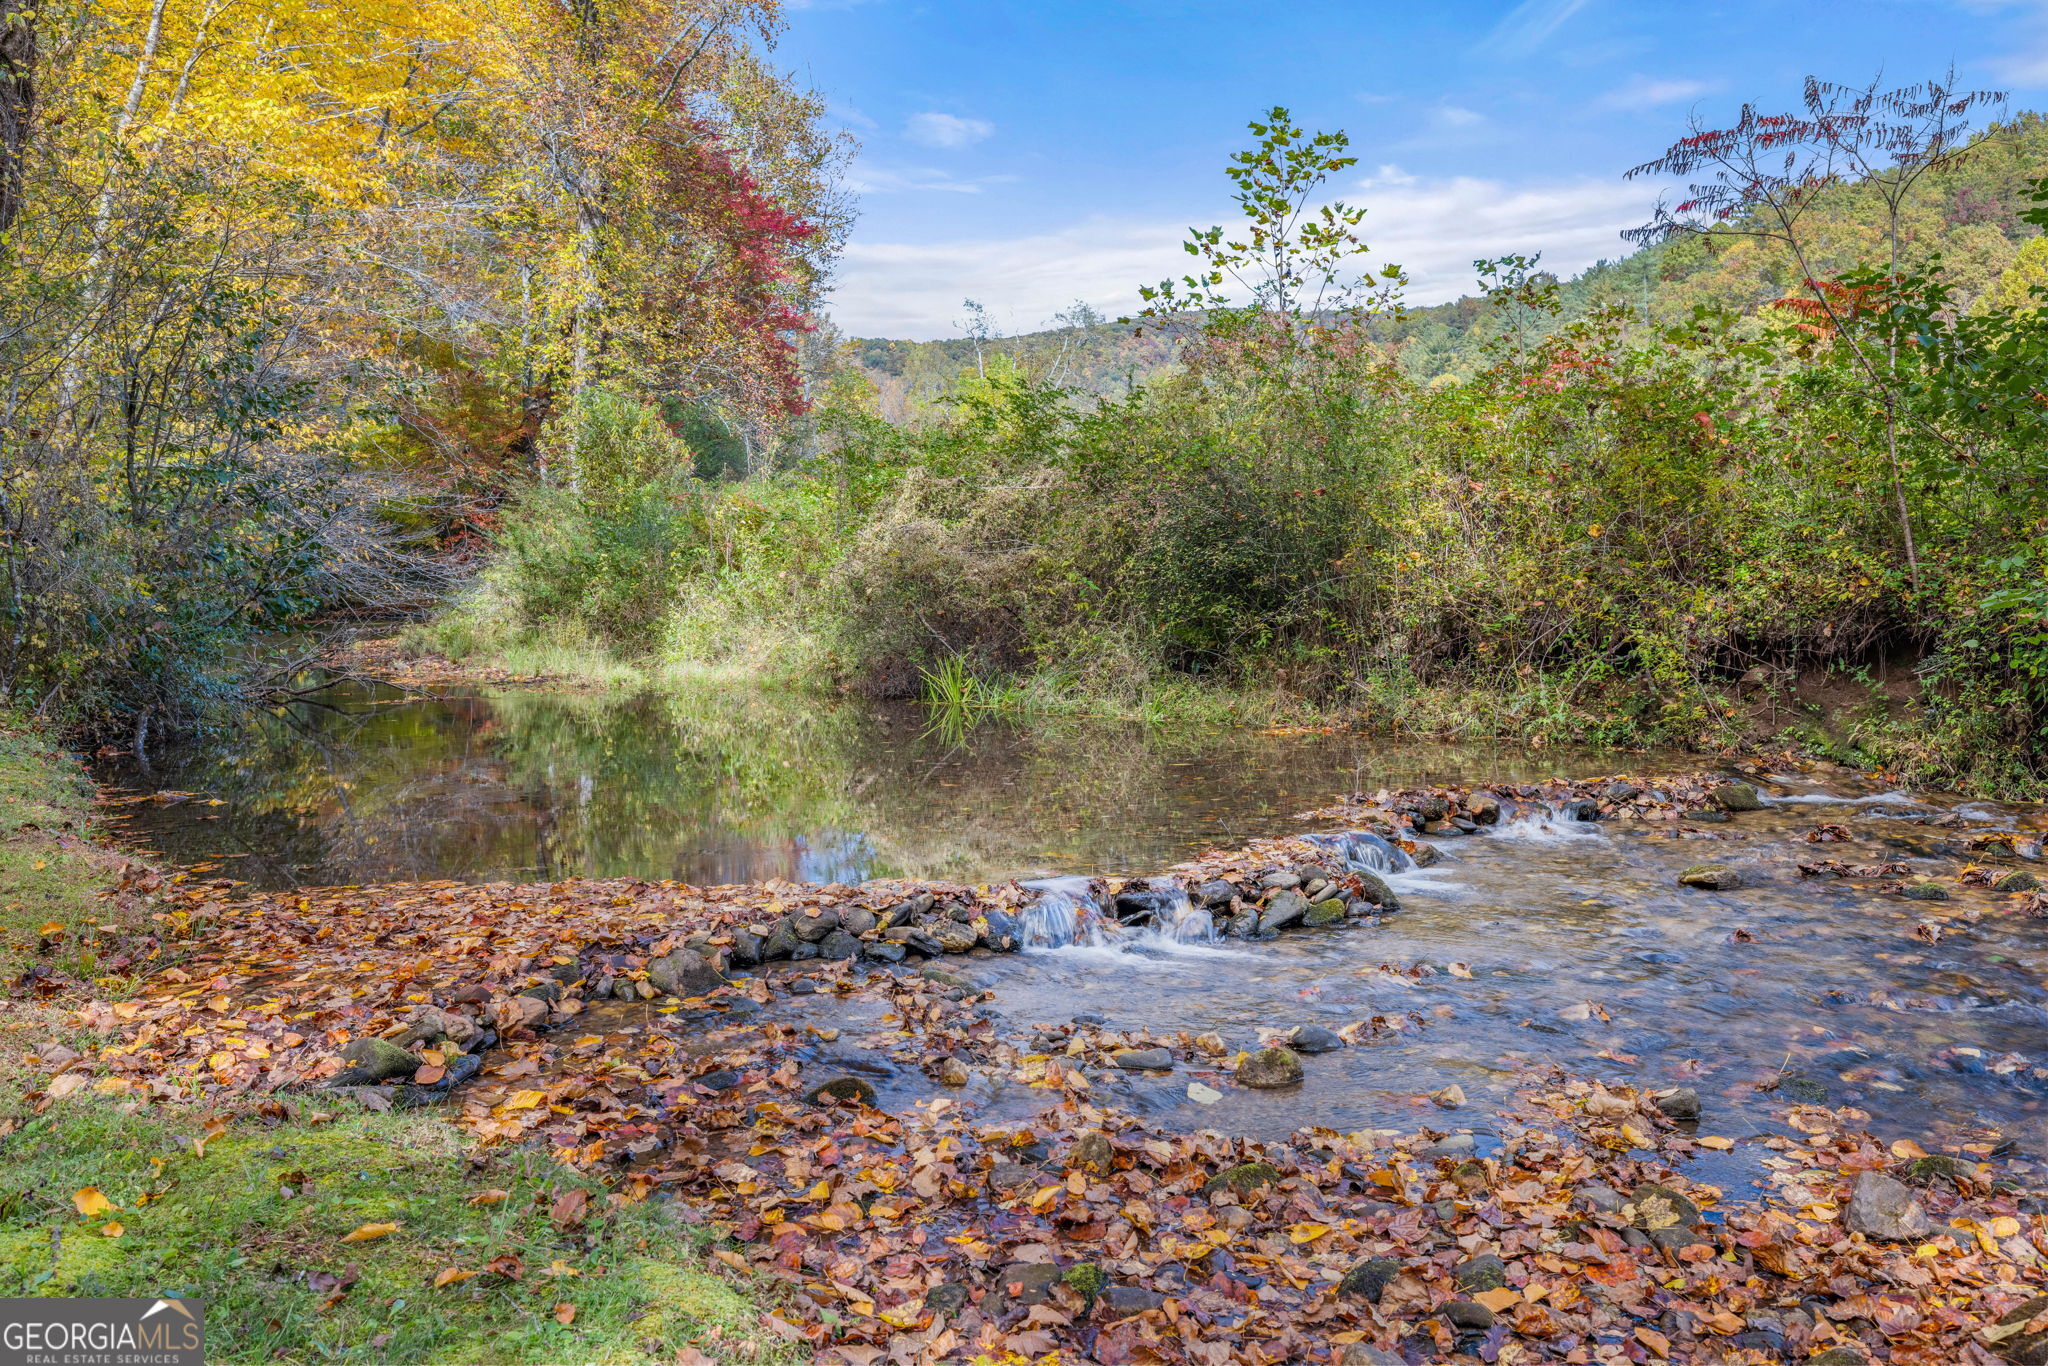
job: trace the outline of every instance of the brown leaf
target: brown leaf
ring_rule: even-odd
[[[576,1308],[573,1304],[564,1302],[556,1305],[553,1311],[553,1316],[557,1321],[565,1326],[573,1322],[576,1316]]]
[[[588,1192],[579,1188],[565,1192],[554,1201],[550,1210],[550,1218],[557,1226],[566,1230],[581,1225],[585,1220],[588,1202]]]

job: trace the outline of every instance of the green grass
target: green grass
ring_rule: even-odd
[[[123,860],[99,843],[93,786],[79,765],[38,731],[0,721],[0,977],[12,982],[37,960],[68,974],[87,975],[98,969],[109,932],[100,929],[120,913],[97,893],[117,877]]]
[[[761,1328],[759,1300],[705,1253],[711,1232],[678,1219],[660,1200],[611,1206],[605,1186],[531,1153],[501,1155],[478,1167],[464,1161],[462,1137],[438,1117],[344,1112],[315,1126],[307,1103],[275,1128],[249,1117],[194,1151],[199,1117],[184,1111],[126,1112],[108,1099],[88,1095],[65,1098],[0,1143],[0,1296],[195,1296],[205,1298],[208,1361],[475,1363],[671,1361],[686,1346],[720,1361],[768,1363],[800,1360]],[[585,1223],[564,1229],[549,1214],[558,1197],[579,1189],[589,1197]],[[114,1208],[82,1217],[73,1195],[96,1188]],[[389,1223],[398,1230],[367,1242],[340,1241],[363,1225]],[[506,1253],[522,1263],[518,1280],[483,1270]],[[432,1282],[446,1267],[482,1273],[436,1289]],[[493,1189],[508,1193],[501,1202],[474,1205],[470,1198]],[[560,1305],[575,1306],[569,1324],[556,1317]]]

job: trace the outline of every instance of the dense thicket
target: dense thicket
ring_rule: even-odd
[[[437,550],[481,525],[504,489],[549,463],[548,424],[587,390],[623,383],[727,431],[772,425],[805,403],[797,347],[843,222],[819,105],[764,64],[778,20],[774,0],[630,0],[602,5],[382,0],[333,7],[282,0],[63,0],[0,11],[0,703],[74,721],[145,726],[221,689],[239,641],[327,606],[385,609],[438,591]],[[572,450],[553,473],[580,480]]]
[[[1740,692],[1722,685],[1816,667],[1889,685],[1902,710],[1846,719],[1849,744],[1953,779],[2037,785],[2048,771],[2048,398],[2042,283],[2027,273],[2047,210],[2041,130],[2032,117],[1936,150],[1908,208],[1911,223],[1953,218],[1971,173],[2012,181],[1992,226],[2011,241],[1996,279],[1916,251],[1890,262],[1868,179],[1815,177],[1785,186],[1802,249],[1817,230],[1831,274],[1749,283],[1751,308],[1724,308],[1700,272],[1783,264],[1763,198],[1651,249],[1699,299],[1673,298],[1650,319],[1585,282],[1563,286],[1519,259],[1490,263],[1483,364],[1468,379],[1419,380],[1383,340],[1383,301],[1326,292],[1389,282],[1351,276],[1356,214],[1304,241],[1297,217],[1348,158],[1276,117],[1233,169],[1250,224],[1245,242],[1198,237],[1198,273],[1157,295],[1145,328],[1180,329],[1178,367],[1124,393],[1085,395],[997,349],[968,365],[921,423],[885,422],[859,370],[842,371],[786,471],[713,497],[702,484],[672,487],[655,508],[643,483],[569,509],[547,503],[509,539],[505,565],[451,622],[449,639],[474,645],[479,630],[545,632],[578,615],[587,633],[698,661],[737,657],[886,694],[929,693],[968,703],[1145,707],[1213,682],[1212,695],[1279,690],[1314,707],[1422,729],[1713,744],[1741,738]],[[631,611],[597,591],[618,558],[653,566]]]

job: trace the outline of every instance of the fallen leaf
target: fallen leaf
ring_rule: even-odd
[[[475,1206],[481,1206],[501,1203],[509,1197],[509,1192],[502,1189],[492,1188],[477,1193],[467,1198],[466,1203]]]
[[[566,1325],[572,1323],[576,1316],[576,1307],[569,1303],[560,1303],[554,1307],[553,1316],[557,1322]]]
[[[1473,1294],[1472,1299],[1497,1314],[1522,1301],[1522,1295],[1513,1289],[1501,1288]]]
[[[76,1191],[72,1198],[74,1205],[81,1216],[89,1218],[110,1212],[114,1207],[98,1188],[89,1186]]]
[[[387,1236],[398,1231],[402,1225],[394,1222],[367,1223],[360,1226],[339,1240],[344,1243],[366,1242]]]
[[[1201,1104],[1213,1104],[1222,1099],[1222,1093],[1199,1082],[1192,1082],[1188,1085],[1186,1093],[1189,1099]]]
[[[1730,1151],[1735,1145],[1733,1140],[1725,1137],[1715,1136],[1701,1136],[1695,1140],[1702,1147],[1718,1151]]]
[[[439,1288],[466,1280],[478,1274],[474,1271],[461,1269],[450,1266],[437,1273],[433,1281],[433,1287]]]
[[[112,1221],[102,1227],[101,1232],[103,1236],[111,1238],[120,1238],[125,1232],[125,1228],[119,1221]]]

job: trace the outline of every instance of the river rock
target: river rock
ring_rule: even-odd
[[[1764,809],[1765,804],[1756,788],[1749,783],[1727,783],[1709,790],[1706,795],[1708,801],[1721,810],[1732,812],[1751,812]]]
[[[1142,1287],[1125,1285],[1111,1285],[1100,1296],[1104,1313],[1112,1318],[1124,1318],[1158,1309],[1164,1304],[1164,1297],[1157,1292]]]
[[[1364,1342],[1356,1342],[1344,1346],[1335,1356],[1336,1366],[1407,1366],[1405,1358],[1384,1348]]]
[[[1904,886],[1901,890],[1901,895],[1908,899],[1919,901],[1945,901],[1951,898],[1948,890],[1941,883],[1930,880],[1923,880]]]
[[[1147,1048],[1121,1051],[1113,1054],[1113,1061],[1116,1067],[1129,1071],[1171,1070],[1174,1064],[1172,1054],[1165,1048]]]
[[[765,938],[760,952],[761,962],[782,961],[792,958],[800,942],[796,934],[794,926],[789,919],[785,918],[776,922]]]
[[[875,928],[878,922],[874,913],[864,908],[855,906],[843,908],[838,913],[839,921],[838,928],[857,937],[864,936]]]
[[[792,926],[798,938],[806,942],[816,943],[823,940],[827,935],[840,926],[840,916],[836,911],[824,908],[817,908],[797,913],[791,919]]]
[[[876,1106],[878,1097],[874,1087],[864,1079],[855,1076],[842,1074],[826,1078],[803,1092],[803,1100],[814,1105],[824,1105],[836,1102],[855,1102],[870,1107]]]
[[[1302,922],[1305,926],[1320,927],[1342,922],[1347,916],[1346,903],[1340,899],[1333,897],[1312,904],[1303,915]]]
[[[1260,880],[1260,885],[1269,890],[1289,890],[1299,888],[1301,880],[1297,874],[1284,871],[1278,871],[1264,875]]]
[[[1304,1074],[1299,1056],[1289,1049],[1278,1047],[1269,1047],[1244,1056],[1233,1073],[1240,1084],[1259,1089],[1273,1089],[1301,1083]]]
[[[940,1061],[935,1070],[935,1077],[940,1083],[949,1087],[962,1087],[967,1085],[971,1079],[969,1071],[963,1062],[956,1057],[948,1056]]]
[[[674,997],[701,996],[727,984],[727,980],[698,953],[690,949],[678,949],[648,964],[648,979],[659,991]]]
[[[1076,1169],[1106,1176],[1112,1169],[1114,1151],[1112,1143],[1107,1134],[1099,1130],[1090,1130],[1079,1136],[1068,1153],[1066,1165],[1069,1169]]]
[[[1352,1266],[1340,1280],[1337,1289],[1339,1295],[1363,1299],[1375,1303],[1379,1301],[1385,1289],[1403,1270],[1402,1264],[1393,1258],[1375,1257],[1360,1261]]]
[[[836,929],[819,942],[819,956],[826,960],[843,961],[855,958],[862,951],[862,941],[843,929]]]
[[[2022,870],[2014,870],[1999,877],[1992,885],[1992,890],[2001,893],[2012,893],[2038,890],[2041,886],[2040,880],[2032,873]]]
[[[1702,864],[1687,869],[1679,875],[1678,882],[1682,885],[1720,891],[1737,889],[1743,885],[1742,875],[1735,869],[1726,865]]]
[[[932,893],[926,892],[915,895],[889,909],[882,918],[882,924],[887,928],[916,921],[930,912],[936,902],[936,898]]]
[[[1015,952],[1022,948],[1024,935],[1022,923],[1017,917],[999,909],[990,909],[985,914],[986,931],[982,937],[988,948],[1001,952]]]
[[[732,963],[737,967],[757,967],[763,960],[763,951],[766,941],[764,936],[745,930],[739,930],[734,933],[730,954]]]
[[[1224,927],[1226,933],[1233,937],[1250,939],[1257,935],[1259,928],[1259,914],[1254,910],[1247,910],[1229,918]]]
[[[414,1044],[431,1044],[446,1038],[461,1046],[481,1034],[481,1027],[473,1020],[460,1012],[445,1010],[429,1005],[421,1005],[412,1012],[409,1026],[395,1041],[399,1048],[408,1048]]]
[[[2015,1366],[2048,1366],[2048,1324],[2037,1325],[2032,1322],[2048,1311],[2048,1295],[2033,1297],[2005,1314],[1997,1321],[1996,1329],[2003,1330],[1991,1344],[1991,1350]]]
[[[1474,1332],[1481,1332],[1491,1329],[1495,1322],[1495,1314],[1484,1305],[1471,1300],[1453,1300],[1445,1305],[1442,1312],[1446,1320],[1459,1329]]]
[[[1361,870],[1354,874],[1366,899],[1372,902],[1383,912],[1395,912],[1401,909],[1398,897],[1386,881],[1377,874],[1368,870]],[[1418,856],[1417,860],[1418,866],[1423,866],[1424,861]]]
[[[1704,1241],[1692,1228],[1701,1218],[1697,1205],[1674,1189],[1654,1183],[1642,1183],[1632,1191],[1629,1202],[1634,1212],[1632,1223],[1654,1245],[1672,1251]]]
[[[1258,926],[1261,933],[1270,933],[1293,926],[1302,920],[1308,909],[1308,901],[1297,891],[1289,888],[1276,891],[1267,903],[1259,918]]]
[[[1211,908],[1227,907],[1238,892],[1234,885],[1221,879],[1215,879],[1200,884],[1190,890],[1190,897],[1196,904]]]
[[[1201,1189],[1203,1196],[1211,1196],[1228,1189],[1241,1197],[1281,1179],[1277,1168],[1262,1162],[1247,1162],[1225,1169],[1207,1180]]]
[[[979,936],[973,928],[950,919],[943,919],[933,923],[930,933],[942,952],[953,954],[964,953],[974,948],[979,941]]]
[[[1454,1272],[1458,1285],[1469,1294],[1504,1288],[1507,1283],[1505,1263],[1496,1254],[1482,1254],[1468,1259],[1458,1264]]]
[[[1929,1235],[1933,1225],[1911,1189],[1881,1171],[1866,1171],[1858,1174],[1852,1184],[1850,1197],[1843,1211],[1844,1227],[1869,1238],[1890,1242],[1913,1241]]]
[[[999,1161],[990,1170],[987,1177],[987,1184],[990,1190],[998,1195],[1003,1195],[1033,1187],[1037,1184],[1037,1177],[1031,1168],[1015,1162]]]
[[[1697,1091],[1691,1088],[1675,1088],[1654,1097],[1654,1104],[1666,1116],[1676,1120],[1697,1120],[1701,1113],[1701,1104]]]
[[[863,956],[873,961],[889,963],[901,963],[906,956],[906,948],[903,944],[880,940],[865,941],[862,946]]]
[[[926,1291],[924,1298],[924,1307],[936,1315],[949,1316],[959,1311],[968,1301],[971,1293],[967,1287],[955,1284],[943,1284]]]
[[[411,1075],[420,1065],[420,1057],[389,1040],[371,1037],[352,1041],[342,1049],[341,1058],[351,1065],[334,1076],[328,1084],[335,1087],[369,1085]]]
[[[1288,1045],[1297,1052],[1311,1055],[1336,1051],[1345,1047],[1345,1041],[1331,1030],[1318,1025],[1309,1024],[1296,1027],[1288,1036]]]
[[[1480,825],[1493,825],[1498,823],[1502,814],[1502,807],[1498,798],[1487,792],[1474,792],[1467,797],[1465,805],[1468,816],[1474,822]]]
[[[1014,1263],[1000,1269],[997,1275],[996,1293],[1005,1307],[1022,1307],[1043,1304],[1050,1296],[1053,1288],[1061,1279],[1061,1269],[1050,1263]]]

